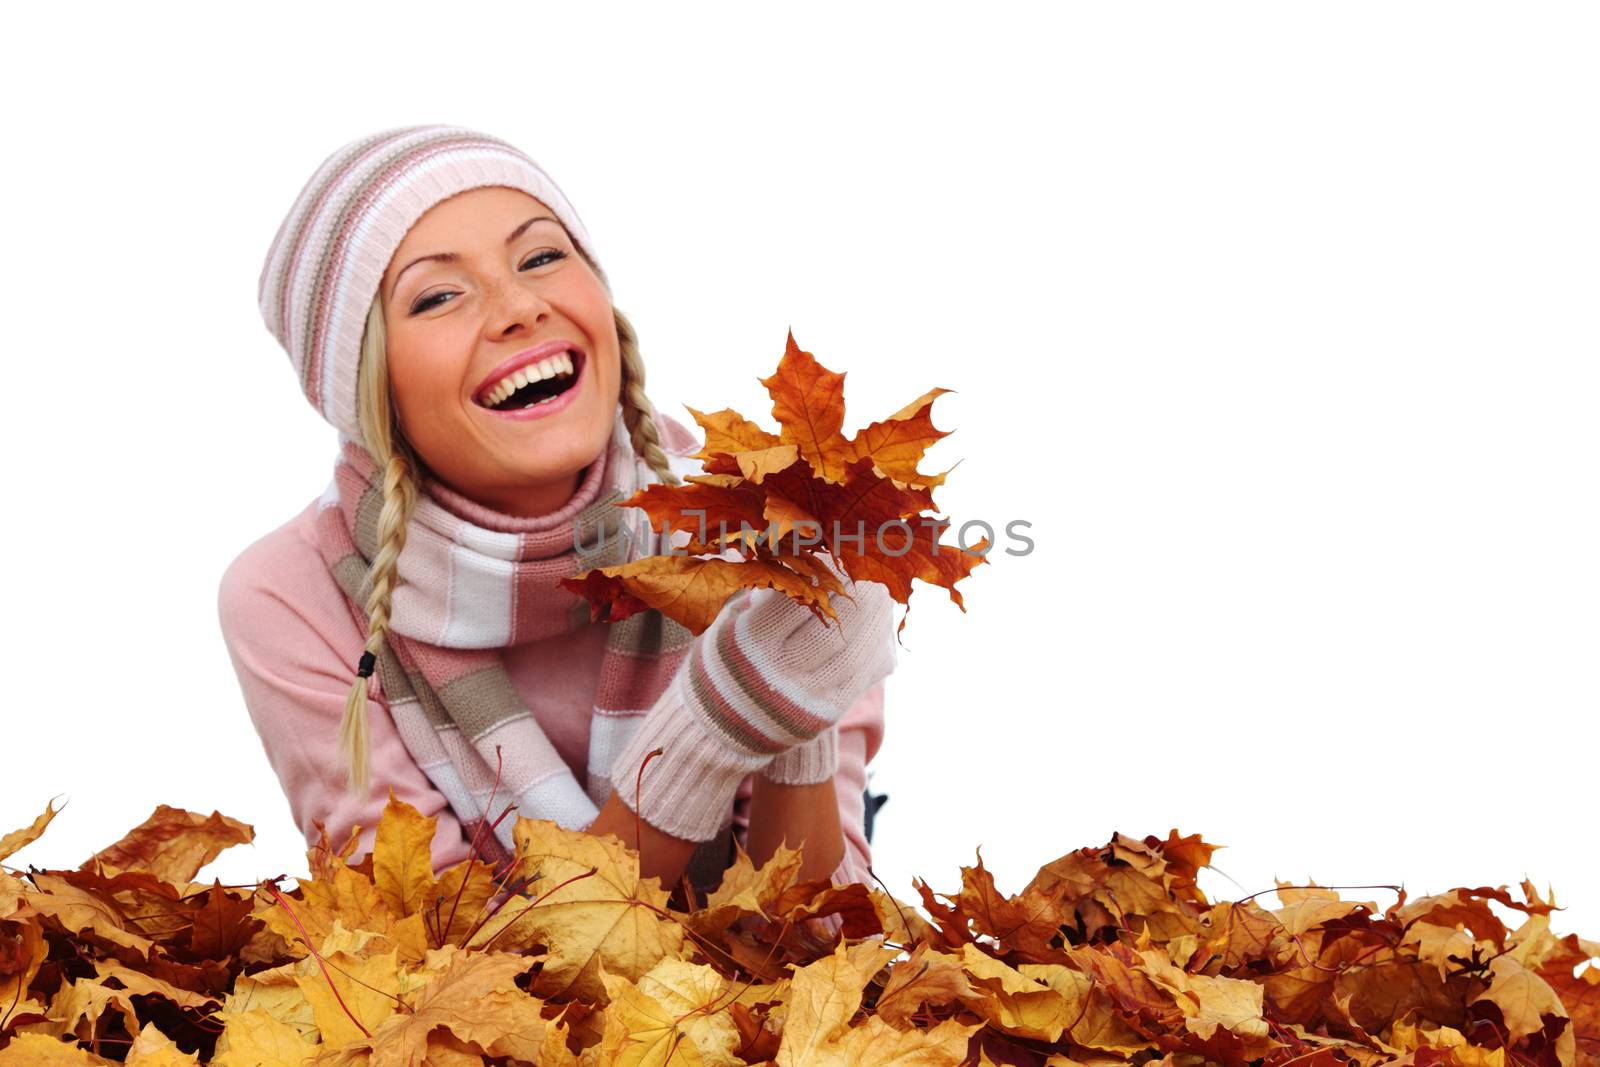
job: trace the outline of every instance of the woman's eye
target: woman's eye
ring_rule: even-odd
[[[523,264],[523,269],[528,269],[529,265],[533,264],[547,256],[552,258],[545,262],[551,262],[566,258],[566,254],[560,250],[550,249],[540,251],[533,256]]]
[[[522,264],[521,269],[526,270],[535,265],[540,266],[566,258],[567,254],[561,250],[547,249],[537,253]],[[448,291],[432,294],[423,298],[411,306],[410,313],[415,315],[439,305],[444,299],[457,294]]]
[[[413,315],[429,309],[437,304],[439,298],[446,297],[454,294],[447,292],[433,294],[415,303],[410,310]]]

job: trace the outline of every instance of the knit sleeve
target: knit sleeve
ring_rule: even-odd
[[[344,845],[356,823],[363,827],[350,862],[359,862],[373,847],[378,822],[392,788],[396,797],[437,821],[432,850],[435,871],[458,863],[471,853],[461,826],[448,802],[411,758],[383,701],[368,697],[367,716],[371,762],[371,787],[365,799],[350,794],[338,741],[340,720],[364,637],[309,535],[307,514],[254,542],[229,565],[220,582],[217,606],[222,633],[248,712],[308,847],[319,838],[314,822],[321,820],[334,847]]]

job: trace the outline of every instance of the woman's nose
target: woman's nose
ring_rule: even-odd
[[[520,325],[531,327],[550,313],[550,305],[544,294],[535,286],[516,281],[503,281],[493,286],[486,295],[490,318],[489,325],[494,336],[502,336],[510,332]]]

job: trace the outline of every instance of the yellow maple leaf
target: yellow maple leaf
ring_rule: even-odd
[[[983,1028],[981,1024],[964,1024],[954,1020],[946,1020],[929,1029],[897,1030],[875,1017],[868,1017],[859,1024],[844,1030],[836,1039],[813,1049],[805,1061],[807,1067],[956,1067],[966,1059],[971,1035]]]
[[[640,878],[638,855],[614,836],[566,830],[553,821],[518,818],[512,833],[528,900],[512,899],[475,936],[470,945],[510,950],[537,944],[545,946],[551,955],[535,981],[534,992],[542,997],[604,1003],[607,996],[599,971],[601,962],[613,974],[636,980],[664,957],[680,954],[686,934],[673,918],[664,918],[670,894],[656,878]]]
[[[545,1040],[540,1001],[518,988],[513,980],[539,962],[539,958],[499,952],[467,952],[453,945],[428,952],[426,982],[406,997],[407,1007],[379,1022],[369,1039],[351,1042],[351,1050],[370,1049],[373,1063],[411,1064],[430,1059],[436,1029],[447,1029],[460,1042],[490,1055],[535,1061]]]
[[[777,1059],[778,1067],[800,1067],[812,1063],[821,1048],[832,1043],[848,1025],[860,1006],[865,984],[899,952],[872,939],[849,947],[842,939],[831,955],[796,970],[793,976]]]
[[[95,1055],[73,1044],[66,1044],[54,1037],[37,1033],[22,1033],[12,1037],[10,1043],[0,1051],[0,1067],[102,1067],[116,1062]]]
[[[437,817],[422,815],[416,808],[396,798],[391,786],[387,804],[379,821],[373,851],[373,880],[379,894],[396,916],[403,917],[418,913],[431,903],[434,886],[431,845],[437,824]]]
[[[217,1051],[211,1060],[212,1067],[302,1067],[306,1059],[316,1052],[317,1046],[303,1035],[300,1028],[281,1020],[271,1011],[260,1006],[239,1012],[221,1011],[215,1014],[225,1027],[218,1040]]]
[[[126,1067],[200,1067],[200,1062],[196,1054],[184,1052],[152,1023],[147,1023],[130,1045],[125,1061]]]
[[[301,962],[306,973],[296,975],[296,982],[314,1014],[322,1043],[332,1047],[350,1045],[361,1041],[397,1010],[396,996],[401,992],[397,950],[366,957],[336,951],[324,957],[325,970],[310,959]]]

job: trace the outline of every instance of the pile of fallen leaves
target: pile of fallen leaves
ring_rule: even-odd
[[[283,878],[239,887],[193,880],[227,846],[252,840],[251,828],[217,813],[206,816],[167,807],[77,869],[0,874],[0,1065],[209,1063],[241,1067],[317,1064],[853,1064],[1240,1064],[1597,1065],[1600,1053],[1600,943],[1552,933],[1548,903],[1525,880],[1520,901],[1501,888],[1460,889],[1391,904],[1342,899],[1333,888],[1279,885],[1275,910],[1257,898],[1211,904],[1195,885],[1214,848],[1196,836],[1124,837],[1054,859],[1016,897],[1000,893],[979,857],[950,895],[913,881],[923,912],[878,887],[796,881],[800,854],[784,849],[758,870],[741,852],[715,892],[681,896],[639,873],[638,855],[618,841],[523,818],[516,823],[517,860],[496,884],[487,865],[472,860],[434,875],[429,850],[435,822],[391,797],[370,855],[352,865],[356,836],[336,852],[325,838],[307,854],[312,874],[290,889]],[[48,809],[30,827],[0,838],[0,860],[39,837],[56,811]],[[825,937],[824,916],[839,916],[840,934]],[[1510,930],[1490,903],[1521,920]]]

